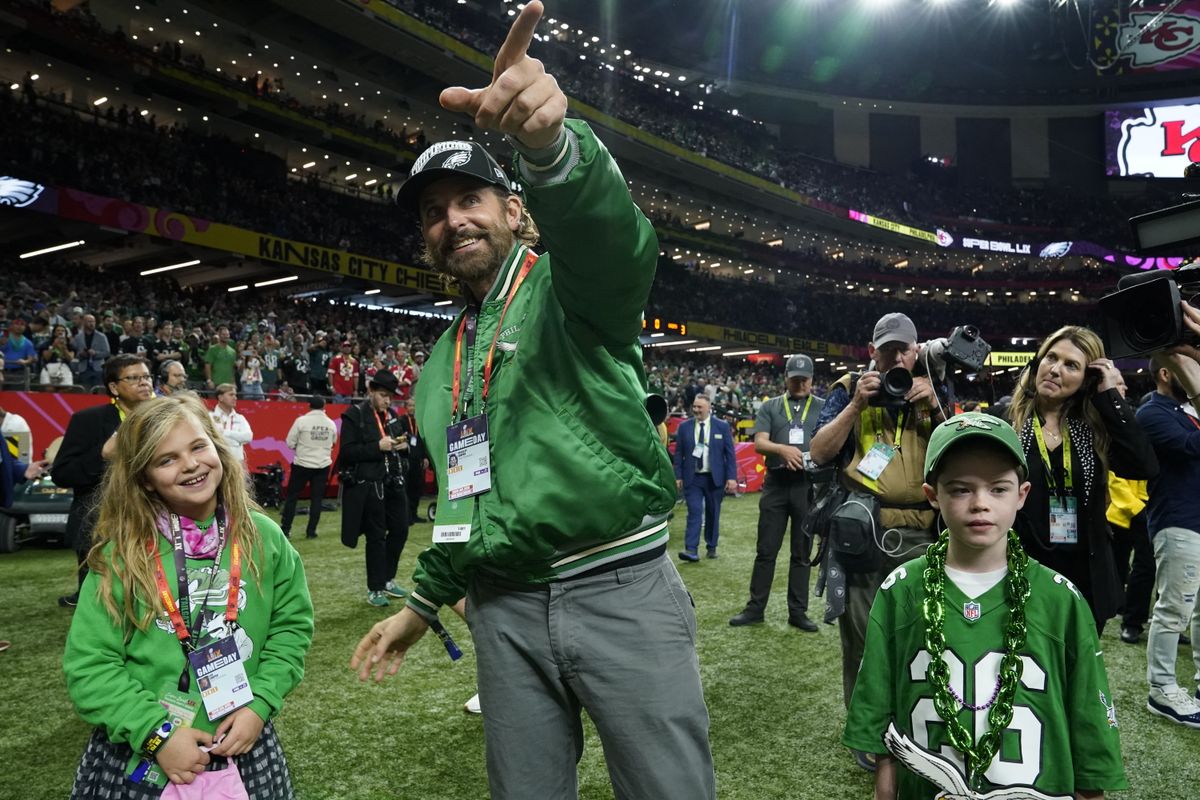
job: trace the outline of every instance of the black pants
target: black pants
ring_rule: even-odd
[[[1124,529],[1114,526],[1113,548],[1118,570],[1125,586],[1122,625],[1141,628],[1147,624],[1155,580],[1156,566],[1151,539],[1148,532],[1145,510],[1132,518],[1129,529]],[[1132,567],[1128,566],[1132,551]]]
[[[785,469],[768,470],[760,500],[756,555],[752,572],[749,601],[746,607],[748,611],[761,614],[766,608],[774,576],[777,556],[791,522],[791,547],[788,576],[787,604],[790,617],[805,615],[808,609],[810,570],[808,563],[810,543],[801,532],[802,522],[808,513],[810,484],[803,472],[795,472]]]
[[[69,512],[66,530],[66,541],[76,553],[78,568],[78,586],[81,587],[89,571],[86,560],[93,544],[93,531],[98,518],[99,493],[97,489],[76,491]]]
[[[343,492],[343,506],[361,502],[361,527],[366,539],[365,555],[368,591],[382,591],[388,582],[395,579],[398,561],[407,539],[409,526],[408,509],[408,499],[403,485],[385,487],[383,481],[356,484]]]
[[[288,483],[286,497],[281,516],[281,527],[285,534],[290,534],[292,524],[299,496],[305,485],[310,485],[310,509],[306,535],[312,536],[316,535],[329,471],[329,467],[309,468],[293,463]]]

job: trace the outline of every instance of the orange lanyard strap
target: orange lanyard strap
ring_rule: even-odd
[[[527,251],[523,264],[509,292],[505,303],[496,325],[495,333],[485,361],[481,400],[486,403],[493,367],[494,354],[503,326],[503,322],[510,305],[523,282],[539,258],[533,251]],[[476,329],[476,314],[469,310],[461,319],[456,338],[455,353],[455,362],[452,386],[452,419],[457,419],[462,388],[461,378],[462,366],[462,346],[465,332],[468,337],[468,349],[473,348]]]
[[[153,539],[147,541],[147,551],[155,560],[156,581],[159,594],[181,644],[188,650],[193,636],[189,623],[185,622],[183,614],[187,613],[190,621],[190,598],[182,533],[177,515],[171,514],[172,541],[175,560],[178,604],[172,594],[161,561],[157,556],[157,542]],[[226,621],[231,624],[237,622],[241,567],[240,548],[237,542],[232,542],[230,555],[229,588],[225,616]],[[226,527],[220,523],[218,516],[219,545],[214,558],[213,581],[220,565],[220,558],[228,537]]]

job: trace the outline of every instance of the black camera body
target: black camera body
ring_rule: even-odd
[[[868,400],[869,405],[874,407],[901,408],[907,403],[906,396],[913,386],[913,376],[911,372],[902,366],[897,366],[880,375],[881,381],[880,390]],[[849,390],[849,395],[853,396],[862,373],[851,373],[851,380]]]
[[[948,362],[957,364],[972,372],[976,372],[982,369],[991,351],[991,347],[980,335],[979,331],[975,326],[967,325],[962,325],[955,328],[947,338],[943,358]]]
[[[1126,358],[1140,356],[1184,343],[1186,338],[1180,301],[1200,292],[1200,262],[1193,262],[1172,270],[1156,270],[1125,276],[1119,280],[1117,291],[1103,297],[1099,302],[1100,330],[1106,353],[1110,358]]]
[[[978,372],[983,368],[992,349],[990,345],[981,336],[977,327],[970,325],[960,325],[953,329],[947,337],[931,340],[922,345],[917,362],[918,369],[923,371],[927,366],[929,371],[940,380],[944,378],[947,366],[951,364],[961,366],[969,372]]]

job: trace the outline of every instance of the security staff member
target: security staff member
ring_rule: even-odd
[[[402,459],[408,452],[408,437],[401,432],[398,419],[391,407],[399,382],[391,371],[382,371],[375,374],[368,383],[368,396],[365,401],[352,405],[342,415],[342,442],[339,454],[339,473],[344,485],[342,517],[342,543],[349,547],[356,547],[359,535],[366,534],[367,602],[380,608],[389,605],[389,597],[402,599],[407,593],[394,580],[400,555],[407,539],[409,523]]]
[[[800,530],[809,510],[811,483],[804,470],[810,461],[808,451],[824,401],[811,395],[814,362],[808,355],[795,354],[786,363],[786,393],[764,402],[756,417],[754,435],[755,450],[766,457],[767,470],[759,505],[757,551],[750,583],[750,598],[743,611],[731,618],[729,625],[740,626],[762,623],[775,571],[776,559],[791,521],[791,551],[788,576],[788,623],[802,631],[815,632],[818,627],[807,617],[810,576],[809,553],[811,544]]]

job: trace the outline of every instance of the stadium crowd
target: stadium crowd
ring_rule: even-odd
[[[659,86],[618,60],[611,71],[595,59],[603,78],[593,81],[580,76],[580,58],[588,54],[569,32],[543,37],[540,56],[559,77],[567,93],[602,111],[681,146],[819,200],[821,206],[842,214],[849,208],[930,230],[951,227],[960,235],[1011,236],[1053,240],[1064,238],[1085,239],[1121,249],[1133,246],[1126,220],[1134,214],[1171,204],[1178,199],[1162,190],[1149,190],[1141,196],[1114,198],[1053,188],[1037,189],[975,185],[916,174],[892,175],[824,160],[791,145],[765,126],[696,101],[690,94],[663,81]],[[425,143],[419,131],[395,130],[379,118],[370,123],[363,114],[350,114],[335,103],[307,104],[286,92],[282,76],[244,76],[208,70],[199,54],[187,54],[170,41],[147,47],[130,40],[122,29],[104,30],[83,5],[63,14],[53,12],[45,0],[22,0],[27,9],[38,9],[47,21],[67,27],[67,33],[130,60],[174,64],[307,115],[341,125],[413,153]],[[494,23],[483,10],[460,4],[445,7],[402,0],[391,0],[395,6],[483,52],[492,52]]]

